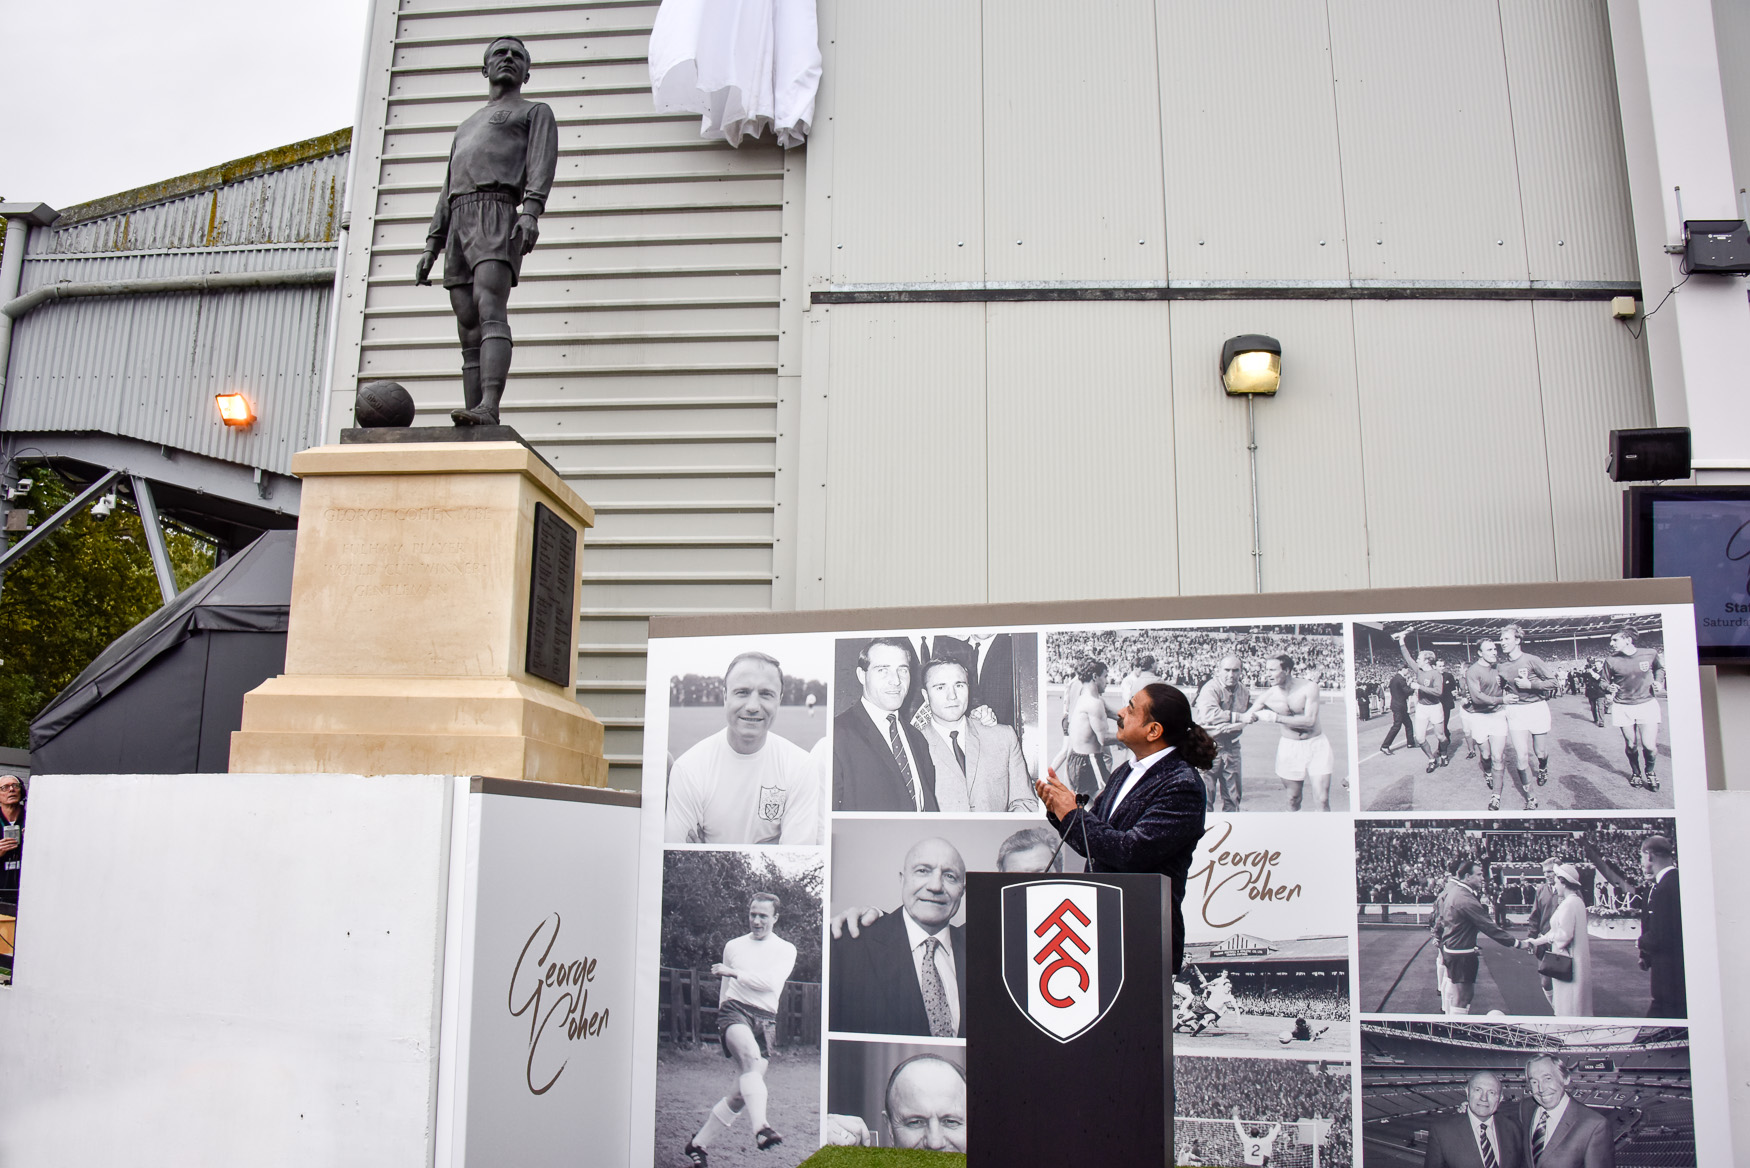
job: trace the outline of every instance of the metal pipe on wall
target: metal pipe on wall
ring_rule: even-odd
[[[327,283],[333,280],[336,268],[320,267],[277,271],[230,273],[46,285],[26,294],[0,302],[0,312],[9,322],[18,319],[46,301],[80,297],[250,289]]]
[[[1260,504],[1259,499],[1257,464],[1257,445],[1255,427],[1255,395],[1248,394],[1246,399],[1248,419],[1248,448],[1250,466],[1252,529],[1252,556],[1254,563],[1255,592],[1262,593]]]

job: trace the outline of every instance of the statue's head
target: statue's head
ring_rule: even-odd
[[[486,48],[483,57],[482,73],[491,81],[505,81],[520,85],[526,83],[531,72],[532,64],[529,52],[521,39],[514,36],[503,36],[494,39]]]

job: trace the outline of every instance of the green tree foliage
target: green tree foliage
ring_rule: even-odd
[[[94,518],[88,509],[72,519],[14,564],[0,581],[0,745],[27,749],[29,721],[111,642],[161,606],[161,598],[140,518],[135,512],[118,507],[105,519]],[[186,588],[213,568],[215,547],[186,533],[172,530],[165,533],[178,589]],[[33,485],[28,495],[8,505],[35,510],[34,521],[39,523],[60,509],[76,492],[47,468],[30,468]]]
[[[797,947],[797,961],[790,980],[817,983],[821,975],[821,870],[814,866],[791,876],[766,856],[756,861],[742,851],[672,851],[665,853],[661,961],[667,967],[707,970],[721,959],[725,942],[748,931],[747,910],[749,896],[756,891],[771,892],[782,899],[776,933]]]

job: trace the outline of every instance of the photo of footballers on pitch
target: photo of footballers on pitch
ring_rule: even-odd
[[[1209,811],[1348,811],[1350,807],[1343,626],[1338,622],[1204,627],[1053,631],[1046,634],[1047,760],[1070,788],[1094,797],[1129,755],[1116,739],[1116,715],[1142,687],[1157,681],[1177,686],[1189,700],[1195,720],[1212,736],[1220,753],[1204,777]]]
[[[1351,1063],[1347,1060],[1224,1058],[1174,1055],[1174,1163],[1184,1168],[1206,1165],[1244,1165],[1259,1168],[1346,1168],[1354,1163],[1352,1137]]]
[[[1670,809],[1672,805],[1672,751],[1665,732],[1668,703],[1661,620],[1655,613],[1444,619],[1353,624],[1361,811]]]

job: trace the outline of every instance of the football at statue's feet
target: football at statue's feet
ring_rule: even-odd
[[[358,389],[355,400],[355,419],[358,426],[368,428],[402,428],[411,426],[415,415],[415,404],[409,392],[399,382],[380,380],[364,384]]]

